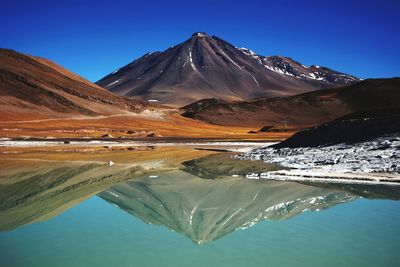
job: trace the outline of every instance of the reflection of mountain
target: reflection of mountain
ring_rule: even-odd
[[[181,171],[174,171],[163,174],[160,178],[154,179],[149,178],[116,184],[106,191],[99,194],[100,197],[149,223],[163,225],[175,231],[186,235],[196,243],[205,243],[217,239],[238,229],[249,227],[263,220],[284,220],[297,215],[307,210],[316,210],[328,208],[334,205],[352,200],[356,195],[337,189],[327,189],[295,183],[255,181],[229,177],[214,180],[202,179]]]
[[[199,158],[188,161],[182,163],[184,171],[199,177],[206,179],[212,179],[221,178],[225,176],[229,176],[236,175],[244,176],[248,173],[256,171],[260,172],[264,172],[277,170],[281,170],[283,168],[275,164],[269,164],[262,161],[247,161],[239,160],[232,158],[229,154],[223,153],[225,154],[217,154]]]
[[[364,198],[373,199],[383,199],[400,200],[400,186],[378,185],[348,184],[335,183],[331,184],[323,183],[319,183],[318,187],[322,187],[327,189],[336,190],[343,190],[359,196]],[[313,185],[313,183],[302,183],[305,184]]]
[[[235,174],[242,175],[248,171],[263,171],[277,167],[249,161],[237,161],[228,154],[220,154],[210,155],[211,151],[199,151],[188,148],[158,148],[154,150],[136,151],[118,151],[99,153],[51,153],[46,150],[46,154],[34,153],[15,154],[16,159],[1,159],[0,164],[0,231],[12,229],[30,223],[48,220],[100,192],[101,197],[149,223],[164,225],[173,230],[185,234],[197,243],[204,243],[221,237],[239,228],[245,228],[265,219],[274,220],[282,220],[290,218],[306,210],[324,209],[336,204],[348,201],[358,196],[396,199],[400,195],[395,189],[380,187],[367,187],[344,185],[310,185],[295,183],[248,180],[231,176]],[[106,163],[110,158],[119,163],[111,166]],[[161,178],[144,178],[151,174]],[[178,164],[185,160],[181,170]],[[72,158],[76,161],[64,161]]]
[[[63,151],[58,148],[47,147],[44,151],[36,147],[34,151],[26,150],[21,153],[12,148],[0,151],[0,160],[0,231],[12,229],[29,223],[47,220],[63,212],[96,194],[105,190],[116,183],[149,174],[155,174],[179,168],[180,162],[215,153],[210,151],[200,151],[189,148],[176,148],[162,147],[149,150],[138,148],[134,150],[118,149],[107,151],[97,148],[74,148]],[[106,162],[111,159],[117,163],[111,166]],[[14,159],[9,159],[12,154]]]
[[[0,231],[13,229],[22,225],[37,221],[43,221],[51,218],[97,193],[109,188],[114,183],[133,178],[143,174],[144,170],[140,167],[113,166],[103,163],[56,162],[36,161],[7,161],[8,169],[0,175]]]

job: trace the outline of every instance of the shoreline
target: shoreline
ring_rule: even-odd
[[[229,152],[248,153],[255,149],[271,145],[277,142],[266,140],[245,140],[213,138],[146,138],[136,139],[96,138],[87,139],[79,138],[66,138],[44,139],[35,138],[25,139],[12,139],[0,138],[0,148],[40,148],[44,149],[48,148],[61,147],[69,148],[74,147],[174,147],[191,147],[196,150],[208,150],[218,152]],[[394,173],[374,172],[342,172],[338,171],[308,170],[290,169],[292,170],[282,170],[263,173],[250,173],[245,177],[248,179],[255,179],[295,182],[326,183],[351,184],[377,185],[400,186],[400,176]]]
[[[214,139],[178,138],[170,139],[172,138],[152,139],[147,138],[139,139],[132,139],[128,140],[124,139],[88,139],[66,138],[60,139],[29,139],[25,140],[21,139],[14,139],[8,140],[0,139],[0,147],[8,148],[17,147],[26,148],[43,147],[53,147],[57,146],[66,147],[91,147],[98,146],[121,147],[126,147],[154,146],[163,147],[180,146],[203,147],[200,149],[206,149],[207,146],[218,147],[236,147],[236,149],[229,151],[247,152],[252,149],[276,143],[272,141],[252,140],[242,140]]]
[[[11,138],[7,137],[0,137],[0,142],[11,141],[28,141],[47,142],[45,141],[53,142],[76,141],[86,141],[84,142],[93,141],[111,141],[116,142],[139,141],[143,141],[166,142],[226,142],[240,142],[263,143],[277,143],[281,141],[280,139],[276,139],[240,138],[229,138],[214,137],[208,138],[186,137],[130,137],[119,138],[111,137],[97,137],[99,138],[91,137],[58,137],[50,138],[31,137],[27,138],[23,137],[15,137]]]
[[[399,134],[392,134],[371,139],[362,142],[354,143],[342,143],[330,145],[314,147],[284,147],[280,148],[272,147],[266,147],[255,149],[249,153],[245,153],[235,158],[246,160],[262,160],[265,162],[277,164],[289,169],[276,172],[261,174],[254,174],[254,178],[261,178],[275,180],[295,181],[326,182],[344,183],[400,185],[400,140]]]

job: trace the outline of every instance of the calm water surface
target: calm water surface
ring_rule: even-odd
[[[242,175],[251,170],[263,170],[277,168],[255,162],[244,162],[231,159],[229,154],[183,149],[167,149],[149,148],[148,150],[132,151],[89,152],[85,151],[40,153],[36,151],[23,153],[13,158],[9,157],[1,162],[2,172],[0,176],[0,266],[399,266],[400,232],[400,190],[392,187],[339,186],[335,185],[246,180]],[[106,162],[110,157],[116,164],[110,167]]]

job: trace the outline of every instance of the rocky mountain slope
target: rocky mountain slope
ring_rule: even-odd
[[[259,97],[284,96],[292,95],[324,88],[336,87],[341,85],[354,83],[359,80],[356,77],[335,71],[325,67],[315,66],[306,66],[286,57],[275,56],[267,57],[261,56],[246,48],[238,48],[218,37],[199,32],[194,34],[187,40],[162,52],[149,53],[108,75],[97,82],[97,84],[115,93],[125,96],[136,96],[147,101],[156,101],[174,106],[182,106],[204,98],[218,98],[226,100],[247,100]]]
[[[92,83],[52,62],[45,59],[26,55],[7,49],[0,49],[0,94],[1,120],[16,120],[32,118],[66,117],[80,115],[105,115],[130,112],[137,112],[144,109],[144,104],[136,100],[118,96]]]
[[[206,99],[193,103],[182,108],[183,116],[200,120],[215,124],[226,125],[247,125],[256,127],[271,126],[279,126],[283,127],[285,124],[296,127],[313,126],[335,119],[349,113],[373,109],[400,108],[400,78],[392,78],[388,79],[369,79],[344,87],[316,91],[289,97],[263,98],[258,100],[252,101],[231,102],[217,99]]]

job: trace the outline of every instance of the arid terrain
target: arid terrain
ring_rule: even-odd
[[[0,137],[5,138],[153,138],[189,138],[268,139],[275,140],[284,138],[293,133],[269,133],[256,137],[248,133],[253,127],[243,126],[230,127],[214,125],[180,116],[178,110],[141,102],[132,98],[118,96],[45,59],[24,55],[11,50],[2,49],[0,60]]]
[[[266,133],[258,135],[251,134],[248,132],[257,129],[254,127],[235,127],[214,125],[199,121],[182,117],[178,114],[169,114],[162,118],[155,118],[138,115],[123,115],[92,117],[66,118],[58,119],[49,119],[26,121],[12,121],[0,122],[0,135],[4,138],[66,138],[83,138],[108,139],[113,138],[130,139],[145,138],[153,140],[164,138],[194,138],[205,139],[209,138],[226,139],[254,139],[281,140],[293,134],[295,132],[284,132]]]
[[[80,116],[89,116],[108,115],[133,112],[136,113],[144,110],[144,104],[139,101],[133,99],[125,98],[115,95],[75,74],[45,59],[26,55],[7,49],[0,49],[0,104],[1,110],[0,121],[10,121],[40,119],[73,117]]]
[[[286,87],[280,91],[283,96],[275,97],[265,97],[252,100],[237,101],[265,94],[265,90],[279,90],[266,84],[264,88],[255,89],[245,97],[231,98],[232,91],[220,90],[224,85],[210,91],[193,86],[193,91],[184,91],[197,99],[201,96],[206,98],[180,108],[162,105],[163,101],[159,102],[143,102],[147,97],[134,97],[117,95],[81,77],[46,59],[26,55],[7,49],[0,49],[0,138],[32,139],[79,138],[127,140],[134,139],[215,139],[282,140],[305,128],[322,124],[350,113],[374,109],[400,108],[399,78],[358,80],[322,67],[303,67],[303,72],[293,72],[297,69],[289,64],[300,65],[293,60],[280,64],[275,57],[264,58],[262,64],[256,60],[258,56],[245,49],[238,49],[219,38],[198,34],[179,46],[179,51],[158,53],[156,62],[150,63],[149,69],[158,68],[166,56],[174,58],[182,56],[189,51],[196,49],[198,64],[219,63],[212,65],[212,69],[223,71],[237,68],[243,73],[244,67],[239,68],[231,62],[221,61],[221,55],[235,54],[240,62],[249,66],[260,66],[265,79]],[[153,72],[142,66],[142,61],[148,62],[147,56],[114,73],[98,83],[102,85],[116,75],[132,78],[142,68],[142,75],[150,79]],[[285,78],[297,83],[305,83],[310,85],[306,91],[320,89],[312,92],[295,95]],[[309,72],[316,69],[325,73],[322,79],[314,80]],[[169,92],[170,96],[174,95],[177,101],[166,103],[175,106],[181,103],[183,95]],[[277,73],[276,66],[285,67],[294,73]],[[220,45],[219,51],[227,50],[217,57],[211,56]],[[241,84],[239,90],[253,88],[248,84]],[[319,82],[317,87],[311,86],[315,81]],[[303,77],[308,70],[310,77]],[[204,62],[200,60],[200,55],[204,56]],[[158,83],[151,86],[157,89]],[[110,90],[116,90],[114,85]],[[206,79],[213,80],[211,76]],[[221,98],[208,98],[214,96]]]

